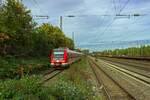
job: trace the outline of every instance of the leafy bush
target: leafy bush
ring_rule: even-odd
[[[72,65],[71,68],[58,77],[58,81],[55,83],[53,84],[55,85],[50,86],[51,90],[51,94],[56,97],[58,98],[56,99],[63,100],[84,100],[88,99],[91,100],[92,98],[92,93],[93,93],[92,89],[91,84],[90,85],[88,81],[87,83],[87,74],[89,73],[86,73],[87,65],[88,67],[86,60],[81,60],[81,61]],[[80,67],[81,65],[82,67],[82,68]]]
[[[17,66],[13,63],[10,64],[9,61],[5,60],[1,58],[0,59],[0,79],[6,77],[10,77],[10,79],[13,75],[14,77],[13,72],[15,71],[16,67]]]
[[[0,99],[2,100],[7,99],[22,100],[26,100],[30,99],[33,100],[31,99],[36,100],[48,100],[52,98],[54,98],[51,94],[50,96],[50,92],[49,88],[45,87],[44,87],[39,84],[40,78],[38,77],[32,76],[34,77],[25,77],[20,80],[9,80],[4,82],[0,82]]]
[[[15,57],[7,58],[1,58],[0,56],[0,79],[10,78],[14,78],[18,76],[19,76],[19,71],[21,67],[23,67],[23,71],[24,75],[30,74],[32,73],[36,73],[40,71],[48,69],[48,58],[27,58],[29,59],[25,58],[26,59],[18,58],[13,58]]]
[[[80,88],[74,85],[74,84],[70,82],[60,81],[62,80],[58,81],[55,85],[51,87],[51,94],[57,98],[57,99],[62,100],[85,100],[87,96],[87,94],[85,94],[85,92]]]
[[[92,94],[93,92],[91,86],[86,80],[88,78],[84,77],[87,76],[85,71],[86,67],[82,68],[78,67],[77,68],[78,64],[75,64],[72,67],[63,74],[58,77],[58,80],[49,85],[49,87],[45,87],[40,84],[39,85],[40,77],[34,76],[26,77],[22,78],[19,80],[11,80],[3,81],[5,82],[0,81],[0,100],[5,100],[3,99],[9,100],[7,99],[20,100],[83,100],[87,99],[91,100],[92,98]],[[83,59],[79,64],[84,66],[87,66],[87,64]],[[85,64],[83,63],[85,62]]]

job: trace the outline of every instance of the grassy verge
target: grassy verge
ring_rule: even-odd
[[[20,75],[25,75],[37,72],[48,68],[47,66],[48,62],[48,58],[16,58],[10,57],[12,58],[0,58],[0,79],[12,78],[16,78],[22,76]]]
[[[42,77],[38,76],[23,77],[19,80],[14,80],[0,81],[0,99],[5,100],[5,99],[10,100],[10,99],[17,100],[85,100],[90,99],[88,100],[93,100],[93,93],[94,95],[92,88],[93,87],[89,81],[88,81],[90,77],[88,71],[89,65],[86,59],[82,59],[81,61],[72,65],[71,66],[70,68],[66,70],[58,77],[57,76],[57,80],[51,83],[50,83],[48,87],[43,86],[39,83]]]
[[[52,100],[54,98],[51,94],[49,88],[41,86],[39,83],[40,79],[40,77],[37,77],[34,76],[30,77],[24,77],[19,80],[10,80],[4,81],[0,81],[0,100]]]
[[[87,73],[87,68],[89,67],[88,63],[86,59],[83,59],[79,62],[74,64],[66,71],[61,75],[59,76],[57,81],[54,83],[53,84],[55,85],[52,85],[50,84],[51,91],[52,95],[53,95],[59,99],[66,100],[84,100],[88,99],[90,100],[92,99],[92,95],[93,93],[91,84],[87,81],[90,77],[88,71]]]

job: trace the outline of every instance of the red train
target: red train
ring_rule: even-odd
[[[82,53],[77,52],[70,50],[67,48],[60,48],[56,49],[53,49],[51,52],[50,56],[50,60],[51,66],[55,68],[59,68],[64,67],[65,68],[69,67],[69,65],[78,60],[81,58]]]

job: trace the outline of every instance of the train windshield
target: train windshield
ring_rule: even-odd
[[[64,52],[54,52],[54,59],[63,59],[64,55]]]

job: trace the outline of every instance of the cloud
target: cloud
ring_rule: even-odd
[[[59,16],[64,15],[62,16],[69,15],[74,15],[77,17],[71,18],[63,17],[63,30],[66,34],[67,36],[71,37],[72,32],[75,32],[76,45],[89,43],[91,42],[110,41],[131,40],[135,40],[148,39],[150,36],[149,32],[149,28],[150,22],[149,17],[150,9],[150,0],[130,0],[130,1],[126,6],[121,13],[122,14],[142,14],[143,16],[127,18],[117,18],[109,27],[109,24],[110,24],[113,19],[115,13],[115,8],[111,0],[43,0],[36,0],[38,3],[38,5],[33,2],[33,0],[29,1],[30,0],[26,0],[25,2],[24,0],[25,5],[29,7],[32,10],[33,14],[45,15],[49,15],[50,16],[50,20],[39,20],[38,23],[47,22],[51,23],[55,25],[59,26]],[[115,4],[116,6],[117,12],[124,6],[127,1],[128,0],[116,0]],[[111,16],[107,17],[101,16],[99,15],[104,15],[107,14]],[[106,29],[108,25],[108,29],[106,31]]]
[[[33,11],[34,9],[33,13],[38,10],[40,15],[41,13],[45,12],[47,13],[47,14],[52,16],[63,15],[68,11],[70,11],[78,8],[78,6],[80,6],[85,2],[82,0],[54,0],[56,1],[52,0],[43,0],[45,1],[41,0],[32,0],[29,2],[30,1],[25,1],[25,4],[30,7]],[[29,6],[30,4],[31,2],[32,4],[32,6]],[[35,1],[37,2],[32,2]]]

